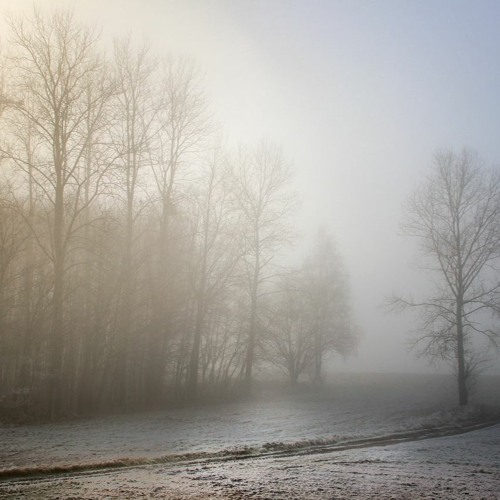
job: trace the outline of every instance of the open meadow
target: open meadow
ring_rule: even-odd
[[[340,375],[319,390],[305,385],[294,390],[262,385],[253,397],[247,400],[148,413],[104,417],[56,424],[0,427],[1,498],[325,498],[428,498],[454,498],[467,494],[469,498],[494,498],[500,486],[500,426],[484,426],[498,420],[499,377],[485,377],[479,381],[470,407],[464,411],[456,408],[453,378],[441,375],[347,375]]]

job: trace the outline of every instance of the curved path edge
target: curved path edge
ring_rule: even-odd
[[[48,465],[6,468],[0,469],[0,481],[5,480],[12,481],[40,480],[51,478],[56,475],[70,476],[77,475],[107,473],[115,469],[156,465],[176,465],[184,464],[188,465],[249,459],[264,459],[270,457],[284,457],[317,454],[390,445],[419,440],[457,435],[493,426],[500,424],[500,416],[493,419],[472,422],[462,425],[449,425],[441,427],[422,429],[418,429],[386,435],[340,441],[336,439],[319,439],[303,441],[296,443],[268,443],[259,448],[255,447],[234,448],[213,452],[196,452],[181,454],[166,455],[154,458],[120,458],[97,462],[92,462],[63,465]]]

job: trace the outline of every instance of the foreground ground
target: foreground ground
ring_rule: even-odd
[[[23,427],[0,427],[0,498],[79,499],[123,498],[197,498],[317,499],[350,498],[500,498],[500,425],[492,426],[463,434],[443,436],[478,424],[485,418],[482,410],[457,411],[453,406],[452,381],[444,377],[372,376],[367,378],[348,377],[321,391],[269,394],[252,401],[199,408],[61,424]],[[498,378],[491,378],[477,391],[475,403],[499,404]],[[75,467],[80,472],[54,473],[58,468]],[[110,469],[109,464],[140,464]]]
[[[184,499],[224,498],[229,499],[327,499],[348,498],[371,499],[389,498],[398,499],[464,498],[495,499],[500,498],[500,425],[463,434],[383,446],[272,457],[265,457],[191,464],[146,466],[57,477],[0,482],[0,498],[77,499],[157,498]]]

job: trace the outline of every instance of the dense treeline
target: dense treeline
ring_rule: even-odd
[[[199,73],[190,61],[173,57],[159,59],[145,46],[135,46],[129,38],[115,43],[110,55],[102,52],[99,37],[64,10],[48,14],[37,10],[30,16],[9,18],[10,33],[1,61],[0,116],[0,393],[3,409],[11,407],[14,413],[55,417],[104,410],[119,410],[159,405],[174,399],[214,395],[250,386],[257,361],[282,367],[294,383],[306,369],[319,381],[322,359],[329,350],[348,355],[357,340],[351,325],[345,272],[329,236],[320,234],[314,251],[299,271],[282,268],[276,258],[292,239],[292,218],[296,205],[290,170],[278,147],[266,142],[231,154],[218,145]]]

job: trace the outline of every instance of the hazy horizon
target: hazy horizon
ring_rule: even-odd
[[[297,226],[301,237],[297,260],[306,252],[320,226],[327,227],[335,239],[350,278],[353,314],[363,333],[357,355],[346,360],[336,357],[332,364],[333,371],[396,372],[448,371],[447,366],[437,369],[407,350],[406,344],[416,316],[387,314],[382,308],[385,298],[395,293],[417,296],[432,279],[413,265],[418,257],[416,242],[400,235],[403,204],[429,170],[435,150],[472,148],[490,165],[500,164],[499,117],[500,60],[497,56],[500,40],[497,24],[500,8],[498,2],[336,1],[190,1],[178,2],[126,0],[46,0],[34,2],[41,7],[72,6],[78,19],[101,28],[105,41],[132,32],[136,39],[148,38],[155,53],[173,53],[191,57],[204,73],[207,95],[228,145],[249,144],[266,137],[280,145],[296,173],[295,183],[302,200]],[[0,12],[31,10],[32,0],[0,1]],[[500,372],[498,356],[491,371]]]

